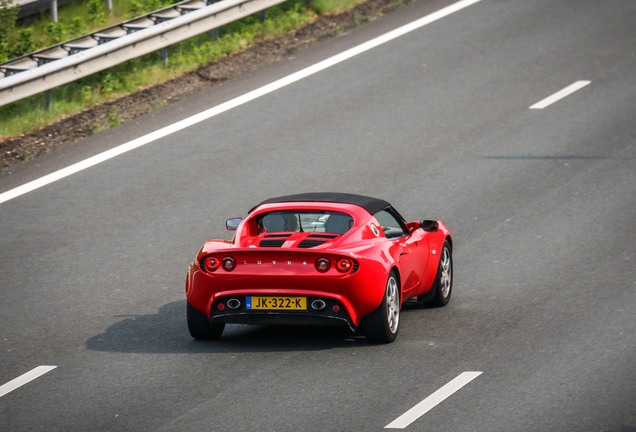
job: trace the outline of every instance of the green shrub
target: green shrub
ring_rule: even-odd
[[[26,54],[33,49],[33,44],[31,39],[32,33],[32,29],[22,29],[16,28],[17,16],[20,6],[13,6],[13,0],[0,0],[0,63]]]
[[[45,27],[45,32],[52,43],[50,45],[55,45],[60,43],[66,40],[66,36],[68,35],[68,31],[66,25],[61,22],[49,22]]]
[[[87,104],[91,102],[93,98],[93,90],[91,86],[89,85],[85,85],[81,87],[81,99]]]
[[[120,80],[109,71],[105,73],[102,77],[100,81],[101,90],[100,91],[103,95],[107,96],[111,96],[114,92],[120,88]]]
[[[88,4],[89,19],[91,23],[95,26],[102,25],[105,21],[105,13],[103,1],[99,0],[90,0]]]
[[[71,22],[71,23],[68,28],[68,31],[71,37],[76,37],[81,36],[87,33],[86,29],[84,25],[83,20],[81,17],[74,17]]]

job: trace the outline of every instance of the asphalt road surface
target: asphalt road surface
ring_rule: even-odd
[[[636,431],[636,4],[630,0],[481,0],[297,81],[151,141],[142,146],[0,203],[0,431],[381,431],[418,405],[420,410],[401,426],[410,431]],[[263,198],[306,191],[337,191],[373,195],[390,201],[408,220],[442,219],[454,233],[455,288],[450,305],[436,310],[403,306],[399,338],[390,345],[373,345],[343,329],[230,325],[219,342],[192,341],[186,329],[184,283],[187,266],[205,239],[230,237],[224,228],[225,218],[240,216]],[[0,175],[2,193],[257,89],[453,4],[448,0],[420,0],[397,11],[248,76],[237,79]],[[440,402],[425,409],[419,403],[436,398]],[[468,377],[451,392],[448,386]]]

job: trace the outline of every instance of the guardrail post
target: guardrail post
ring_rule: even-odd
[[[218,27],[211,30],[212,37],[213,42],[214,41],[218,40],[219,35],[219,31]]]
[[[161,57],[165,67],[167,67],[169,58],[168,47],[165,47],[161,49]]]
[[[45,108],[48,112],[50,110],[52,103],[52,90],[46,90],[44,93],[45,104]]]
[[[58,15],[57,0],[50,0],[51,16],[51,20],[54,22],[58,22]]]
[[[260,12],[260,19],[261,23],[265,22],[267,17],[266,18],[267,11],[268,10],[264,9]]]
[[[113,14],[113,4],[112,0],[106,0],[108,10],[111,15]]]

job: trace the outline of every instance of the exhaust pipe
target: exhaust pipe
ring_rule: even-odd
[[[241,305],[241,304],[240,300],[236,299],[231,299],[227,301],[227,306],[232,309],[238,309]]]
[[[318,311],[322,310],[326,307],[326,303],[322,300],[315,300],[311,303],[311,307],[315,310]]]

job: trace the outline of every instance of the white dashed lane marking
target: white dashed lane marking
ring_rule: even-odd
[[[556,102],[577,91],[591,83],[591,81],[578,81],[550,96],[544,99],[529,107],[529,109],[542,109]]]
[[[416,420],[456,392],[481,374],[483,372],[472,372],[468,371],[461,374],[432,394],[386,426],[385,429],[404,429]]]
[[[56,368],[57,366],[42,365],[37,367],[30,371],[16,378],[1,386],[0,387],[0,397],[4,396],[9,393],[47,373]]]

